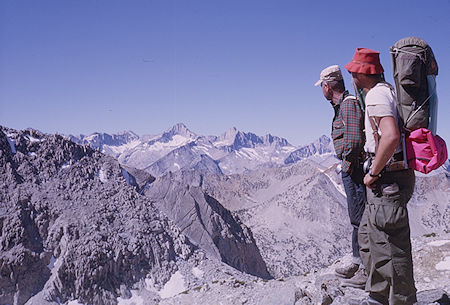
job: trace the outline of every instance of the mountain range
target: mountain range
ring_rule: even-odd
[[[117,134],[94,133],[88,136],[67,136],[70,140],[80,144],[87,145],[117,159],[121,164],[145,170],[155,176],[160,176],[170,171],[172,172],[182,169],[194,168],[211,171],[220,174],[228,174],[240,173],[262,167],[278,167],[293,163],[306,158],[316,156],[318,164],[328,159],[327,163],[337,161],[333,156],[334,149],[329,138],[324,136],[309,145],[296,147],[290,144],[286,139],[268,134],[264,136],[259,136],[253,133],[240,131],[235,128],[230,129],[218,136],[199,136],[192,132],[184,124],[180,123],[158,135],[145,135],[139,138],[134,132],[128,131]]]

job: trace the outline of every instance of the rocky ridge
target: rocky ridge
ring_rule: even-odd
[[[120,133],[110,135],[106,133],[100,133],[96,132],[88,136],[84,135],[74,136],[69,136],[70,140],[79,144],[88,145],[94,149],[97,149],[101,151],[105,151],[117,158],[117,152],[111,149],[111,147],[118,147],[129,143],[138,140],[140,137],[131,131],[125,131]]]
[[[334,148],[333,148],[331,139],[327,136],[323,135],[316,141],[308,145],[301,147],[290,153],[284,162],[286,164],[291,164],[296,162],[318,154],[318,155],[322,155],[328,153],[334,153]]]
[[[75,144],[58,135],[45,135],[33,130],[18,131],[2,127],[0,133],[0,304],[54,304],[65,303],[75,300],[88,304],[117,304],[120,298],[128,298],[133,288],[147,286],[161,288],[180,267],[189,260],[199,261],[210,253],[199,248],[200,242],[193,234],[192,242],[182,231],[188,231],[168,217],[162,208],[173,203],[169,199],[178,196],[166,191],[163,204],[156,197],[148,198],[138,194],[146,192],[159,183],[154,178],[142,171],[121,166],[117,161],[87,146]],[[258,251],[247,230],[215,200],[197,189],[195,205],[201,210],[208,210],[211,204],[221,213],[214,213],[215,224],[208,228],[208,233],[225,248],[218,246],[216,250],[220,259],[228,258],[226,247],[234,247],[233,255],[242,259],[239,263],[228,261],[236,267],[261,276],[267,276],[264,265],[260,266],[247,259],[249,254],[240,253],[239,243],[243,243],[254,251]],[[153,292],[152,299],[159,301],[161,297]],[[222,230],[226,236],[225,240],[220,238]]]
[[[150,188],[145,189],[144,195],[149,198],[176,223],[183,233],[199,248],[205,251],[210,257],[218,259],[239,270],[264,278],[271,278],[250,230],[245,226],[235,214],[226,209],[215,199],[206,193],[198,186],[175,179],[173,174],[169,173],[155,181]]]

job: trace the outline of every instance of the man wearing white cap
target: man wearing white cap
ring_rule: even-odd
[[[320,79],[316,82],[315,86],[321,86],[323,95],[331,104],[335,113],[332,123],[332,129],[331,134],[337,157],[341,160],[342,175],[342,179],[347,197],[348,211],[351,223],[353,227],[352,240],[352,245],[353,259],[351,264],[340,268],[335,268],[336,275],[345,278],[352,278],[362,265],[359,251],[358,236],[358,230],[365,206],[366,200],[366,190],[363,180],[364,175],[362,170],[363,150],[365,139],[363,129],[364,123],[364,116],[360,105],[358,101],[346,91],[342,75],[339,66],[334,65],[326,68],[320,73]],[[353,287],[364,289],[365,281]]]

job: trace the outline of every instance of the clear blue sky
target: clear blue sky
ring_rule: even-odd
[[[181,121],[194,132],[204,135],[217,135],[234,126],[243,131],[249,131],[262,135],[268,133],[286,138],[294,145],[308,143],[323,134],[329,135],[333,108],[324,99],[319,88],[313,86],[322,68],[334,64],[345,65],[352,57],[356,47],[366,47],[379,50],[388,81],[392,81],[389,47],[399,39],[409,36],[419,36],[431,44],[439,65],[438,87],[439,105],[438,132],[450,145],[450,0],[410,1],[311,1],[275,0],[266,1],[228,0],[161,0],[157,1],[69,0],[12,1],[2,0],[0,4],[0,125],[20,129],[30,127],[49,133],[88,134],[97,131],[111,133],[130,129],[139,134],[157,134]],[[350,77],[345,71],[346,83],[349,88]]]

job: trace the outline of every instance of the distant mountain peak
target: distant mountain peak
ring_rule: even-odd
[[[274,143],[277,145],[282,146],[291,146],[291,144],[284,138],[276,136],[274,136],[270,134],[266,134],[263,138],[265,143],[270,145]]]
[[[234,139],[239,132],[237,128],[235,127],[233,127],[229,129],[224,133],[220,136],[220,139],[224,140],[228,139],[234,141]]]
[[[290,145],[286,139],[274,136],[270,134],[266,134],[265,136],[259,136],[253,133],[249,132],[245,132],[239,131],[236,127],[232,127],[220,136],[218,142],[217,140],[216,145],[221,146],[229,146],[233,150],[238,150],[244,147],[249,148],[253,148],[259,145],[269,145],[286,146]]]
[[[176,135],[180,135],[186,137],[192,138],[196,138],[198,136],[197,135],[188,129],[185,124],[181,123],[178,123],[174,125],[174,126],[167,130],[163,133],[163,137],[172,137]]]
[[[319,137],[318,141],[321,143],[328,143],[332,140],[327,136],[325,135],[321,135],[323,136]]]
[[[126,130],[122,131],[115,134],[121,136],[127,135],[130,136],[134,138],[139,138],[139,136],[137,134],[130,130]]]
[[[104,145],[113,146],[120,146],[127,143],[131,142],[131,141],[139,139],[138,135],[131,131],[124,131],[116,133],[110,134],[102,132],[95,132],[87,136],[83,135],[78,136],[69,135],[68,138],[72,141],[79,144],[88,145],[95,149],[99,149],[102,150]]]
[[[310,157],[314,155],[322,155],[328,153],[334,153],[334,148],[331,139],[325,135],[323,135],[312,143],[300,147],[296,150],[291,153],[285,160],[285,164],[291,164],[303,159]]]

